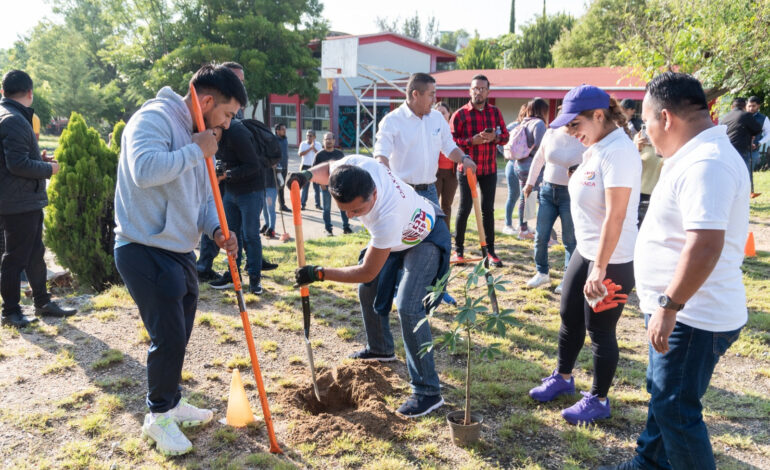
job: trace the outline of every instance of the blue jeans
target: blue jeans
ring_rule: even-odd
[[[320,200],[321,192],[321,185],[316,183],[308,183],[301,188],[301,205],[303,209],[306,205],[308,195],[308,191],[311,184],[312,184],[314,192],[315,202],[316,206],[321,206],[321,198]],[[301,170],[306,170],[312,167],[309,165],[301,165]]]
[[[430,184],[427,189],[418,191],[415,192],[419,195],[434,203],[436,207],[440,207],[438,197],[438,193],[435,184]]]
[[[754,171],[759,164],[760,162],[760,153],[758,149],[756,150],[752,150],[751,153],[751,158],[752,168]]]
[[[439,379],[436,371],[432,352],[421,357],[418,353],[423,344],[431,341],[432,335],[427,321],[414,333],[414,328],[426,315],[426,306],[423,301],[426,294],[426,288],[432,284],[442,269],[442,263],[448,261],[450,246],[450,235],[445,223],[437,222],[432,234],[436,242],[444,246],[443,250],[427,239],[419,244],[403,252],[391,253],[377,277],[371,282],[359,285],[359,297],[367,340],[367,349],[375,353],[391,355],[394,351],[394,343],[389,323],[390,303],[378,299],[378,295],[392,302],[393,294],[392,290],[398,275],[396,271],[403,269],[395,299],[400,321],[406,356],[407,368],[413,393],[420,395],[440,395]],[[375,308],[375,303],[388,304],[378,314]],[[380,285],[380,277],[389,281]]]
[[[637,440],[635,463],[645,469],[700,469],[707,470],[716,468],[707,428],[703,421],[701,399],[707,389],[714,369],[720,358],[738,338],[741,329],[717,333],[694,328],[677,322],[669,340],[669,351],[664,354],[657,353],[650,345],[647,373],[647,391],[651,394],[646,427]],[[649,323],[650,315],[645,315],[645,323]]]
[[[508,190],[508,195],[505,207],[505,226],[512,226],[512,215],[516,202],[520,196],[520,186],[514,162],[512,161],[507,161],[505,169],[505,173]]]
[[[270,230],[274,231],[276,223],[276,212],[275,208],[277,195],[277,191],[275,187],[270,188],[265,188],[265,204],[262,213],[266,224]]]
[[[244,247],[247,257],[246,268],[252,284],[261,280],[262,248],[260,233],[260,216],[265,200],[264,191],[256,191],[237,195],[229,191],[224,196],[223,203],[229,228],[233,233],[242,234],[239,238],[237,264],[239,271]]]
[[[548,274],[549,270],[548,253],[548,243],[556,218],[561,217],[562,237],[565,248],[565,272],[576,246],[576,239],[574,233],[574,227],[570,210],[570,199],[567,186],[557,185],[546,182],[541,187],[539,194],[539,206],[537,217],[536,239],[534,253],[536,266],[539,273]]]
[[[323,219],[325,227],[327,231],[331,232],[333,227],[331,221],[331,212],[332,198],[327,186],[327,190],[322,188],[323,214]],[[349,229],[350,227],[348,218],[345,211],[340,210],[341,220],[342,218],[343,229]]]
[[[220,249],[212,239],[205,233],[201,235],[200,246],[200,254],[196,264],[196,268],[199,273],[203,273],[212,269],[213,261],[218,254]]]

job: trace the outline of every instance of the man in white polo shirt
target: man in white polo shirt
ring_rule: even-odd
[[[294,271],[297,284],[303,285],[318,281],[359,283],[359,297],[367,340],[366,348],[351,355],[354,360],[389,362],[396,360],[394,340],[390,330],[389,314],[396,294],[395,301],[401,325],[407,368],[413,395],[396,411],[402,416],[413,418],[429,413],[443,404],[432,352],[420,356],[420,348],[431,340],[430,326],[424,320],[429,306],[425,299],[426,289],[447,272],[449,267],[450,235],[438,205],[419,195],[384,166],[365,156],[353,155],[336,161],[323,163],[308,170],[290,175],[287,185],[296,180],[300,185],[310,181],[327,186],[338,207],[352,217],[359,217],[372,237],[358,265],[339,268],[307,265]],[[381,311],[377,311],[377,303],[385,305]],[[399,270],[404,273],[399,281]]]
[[[637,239],[634,257],[636,285],[650,343],[647,388],[651,396],[646,427],[638,439],[635,458],[612,469],[716,469],[706,426],[703,421],[701,401],[719,359],[736,339],[747,320],[746,298],[740,269],[748,230],[750,181],[741,157],[731,144],[724,126],[715,126],[710,118],[706,98],[700,83],[690,75],[667,72],[649,82],[643,104],[642,116],[650,140],[664,160],[659,182],[652,193],[648,212]]]
[[[394,174],[415,189],[417,193],[439,205],[435,184],[440,152],[452,160],[476,171],[476,164],[459,149],[453,139],[448,124],[439,111],[432,108],[435,101],[435,79],[426,73],[415,73],[410,76],[407,86],[407,98],[403,104],[385,116],[380,125],[374,149],[374,155],[377,160],[389,167]]]

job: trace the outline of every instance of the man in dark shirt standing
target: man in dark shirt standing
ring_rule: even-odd
[[[274,126],[274,132],[278,139],[281,148],[282,156],[281,160],[276,168],[276,174],[280,173],[282,177],[277,186],[278,196],[278,200],[280,207],[279,211],[286,212],[291,212],[291,210],[285,203],[284,190],[288,169],[288,140],[286,136],[286,125],[279,123]]]
[[[33,294],[36,315],[63,317],[74,315],[76,310],[62,308],[52,301],[46,285],[47,270],[44,259],[45,249],[42,239],[43,209],[48,203],[45,180],[50,178],[60,170],[58,162],[41,154],[32,125],[33,82],[28,74],[19,70],[11,70],[2,79],[3,97],[0,101],[0,224],[3,228],[0,235],[6,241],[0,269],[0,290],[3,300],[1,324],[23,327],[36,320],[24,317],[20,304],[21,271],[26,271]]]
[[[746,98],[735,98],[732,103],[732,110],[728,113],[720,120],[720,124],[727,126],[727,133],[731,143],[741,156],[746,164],[750,176],[751,192],[751,197],[757,197],[754,191],[753,178],[753,172],[751,158],[751,150],[753,137],[759,135],[762,130],[762,125],[756,121],[752,114],[745,111],[746,105]]]
[[[485,75],[475,75],[470,86],[470,101],[455,112],[450,121],[450,128],[455,142],[477,165],[476,173],[481,194],[481,210],[490,263],[501,268],[503,264],[495,252],[494,243],[494,205],[497,177],[497,167],[496,162],[497,146],[508,143],[509,135],[501,113],[498,108],[488,103],[490,84]],[[455,245],[458,260],[463,258],[465,232],[472,205],[471,191],[461,164],[457,173],[460,189],[460,200],[456,223]]]
[[[317,153],[314,159],[313,167],[326,162],[335,161],[345,157],[341,151],[334,148],[335,144],[335,135],[329,131],[324,135],[323,142],[323,150]],[[331,220],[331,195],[327,186],[321,185],[322,192],[323,212],[323,217],[325,228],[326,236],[333,236]],[[349,224],[349,220],[345,211],[340,210],[343,226],[343,234],[353,233]]]

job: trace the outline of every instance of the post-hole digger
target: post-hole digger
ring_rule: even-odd
[[[228,254],[228,263],[233,282],[250,357],[254,376],[257,386],[270,444],[270,453],[282,453],[275,435],[267,398],[265,391],[248,316],[243,295],[241,282],[234,256]],[[214,198],[221,230],[226,240],[230,238],[230,234],[219,189],[213,157],[206,157],[205,162]],[[206,127],[195,88],[190,84],[190,94],[192,99],[194,124],[199,132],[205,131]]]
[[[306,265],[304,249],[304,239],[302,226],[301,207],[301,197],[299,183],[292,180],[290,190],[292,209],[295,231],[295,240],[296,246],[298,267],[302,268]],[[304,338],[314,392],[317,400],[320,402],[321,398],[317,383],[312,348],[309,338],[310,324],[310,313],[309,290],[308,285],[301,285],[300,290],[303,314]]]

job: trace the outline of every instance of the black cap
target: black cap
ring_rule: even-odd
[[[629,109],[636,109],[636,104],[634,100],[627,98],[622,100],[620,104],[622,108]]]

